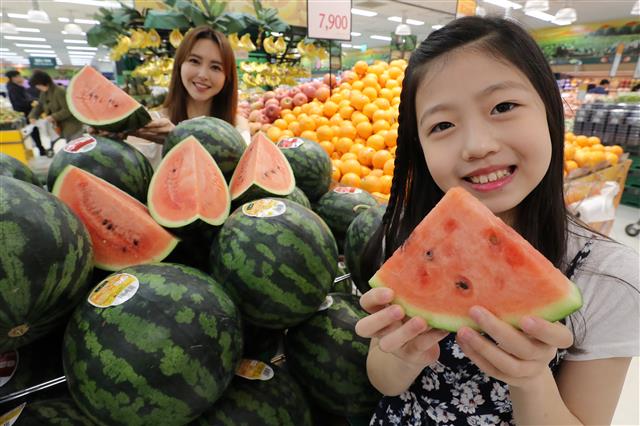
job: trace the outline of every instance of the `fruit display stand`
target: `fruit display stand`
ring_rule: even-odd
[[[23,141],[23,137],[21,131],[16,129],[12,129],[8,130],[0,130],[0,152],[13,157],[25,164],[28,164],[29,154],[27,151]]]

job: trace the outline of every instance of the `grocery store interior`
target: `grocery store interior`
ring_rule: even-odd
[[[431,34],[461,16],[501,16],[519,23],[539,45],[554,74],[563,102],[565,123],[564,196],[567,209],[594,230],[640,252],[640,0],[336,0],[330,11],[325,2],[300,0],[23,0],[0,3],[0,175],[25,180],[61,198],[71,164],[105,181],[148,206],[147,218],[159,229],[152,239],[175,238],[155,254],[141,254],[147,264],[167,259],[209,272],[224,262],[209,259],[212,244],[219,244],[238,201],[253,201],[253,188],[236,196],[233,176],[252,143],[263,136],[281,148],[267,161],[284,161],[294,181],[284,190],[253,180],[261,195],[285,194],[295,201],[293,187],[327,224],[338,246],[340,271],[352,275],[347,281],[355,296],[363,292],[349,258],[350,233],[361,210],[390,201],[398,136],[398,115],[405,69],[412,52]],[[190,29],[205,24],[223,33],[234,55],[237,78],[237,119],[225,122],[218,115],[209,131],[195,123],[190,104],[181,108],[167,103],[176,56]],[[211,173],[225,184],[227,211],[214,230],[194,227],[210,224],[202,212],[160,220],[161,208],[152,203],[154,178],[160,181],[168,150],[190,135],[206,138],[213,134],[211,145],[198,145],[216,165]],[[52,330],[43,328],[36,337],[16,343],[0,337],[0,424],[13,424],[23,410],[2,415],[17,402],[41,401],[40,394],[51,398],[68,380],[74,401],[95,420],[106,414],[91,398],[78,397],[79,370],[62,365],[9,386],[20,370],[3,371],[3,362],[15,359],[1,352],[35,344]],[[640,368],[637,356],[631,362],[612,425],[640,425]],[[98,258],[93,229],[84,221],[93,242],[96,264],[89,265],[91,285],[108,282],[110,273],[140,264],[129,261],[124,245],[119,257],[107,251],[102,262]],[[325,196],[340,187],[364,195],[344,213],[336,208],[324,216],[320,207]],[[41,316],[28,320],[59,327],[59,318],[81,300],[75,296],[59,296],[57,315],[46,311],[38,301]],[[48,258],[19,266],[28,290],[15,290],[25,300],[37,293],[34,281],[50,282],[46,274],[36,280],[28,271],[46,264]],[[29,326],[9,323],[26,308],[4,315],[0,306],[0,329],[27,338]],[[240,305],[252,325],[269,322],[273,316],[259,317],[260,305]],[[308,158],[289,157],[288,148],[300,146],[299,139],[318,150]],[[211,86],[202,87],[182,89],[186,97],[209,93]],[[103,307],[129,303],[123,292],[115,294]],[[363,424],[361,411],[345,420],[350,426]],[[42,390],[32,388],[57,376],[66,376]],[[0,289],[9,269],[0,258]],[[144,131],[157,120],[170,130]],[[64,358],[82,356],[65,343]],[[299,322],[281,321],[269,329],[284,329]],[[277,349],[287,351],[287,343],[280,334]],[[349,409],[334,409],[318,406],[337,416]],[[261,216],[283,214],[275,206]],[[14,256],[8,243],[0,256]],[[101,228],[119,227],[104,219]],[[99,145],[112,144],[98,157]],[[97,100],[93,106],[80,100],[90,97]],[[188,251],[188,242],[205,249]],[[44,245],[36,251],[58,250]],[[141,249],[135,236],[133,251]],[[194,420],[197,409],[185,417]],[[630,320],[640,322],[640,313]]]

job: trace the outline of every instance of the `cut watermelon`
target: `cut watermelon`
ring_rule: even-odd
[[[175,228],[183,227],[194,222],[199,219],[211,225],[221,225],[229,215],[231,200],[225,178],[213,158],[194,136],[189,136],[179,143],[165,156],[152,178],[148,193],[148,204],[151,215],[158,223],[166,227]]]
[[[469,309],[475,305],[483,306],[501,319],[517,327],[521,318],[528,315],[538,316],[550,321],[562,319],[582,306],[582,297],[578,288],[512,228],[505,224],[477,199],[461,188],[452,188],[443,198],[369,281],[371,287],[387,287],[395,290],[395,303],[403,306],[407,315],[423,317],[432,327],[456,332],[462,325],[480,329],[468,315]]]
[[[65,168],[57,179],[52,192],[68,205],[86,226],[90,234],[94,250],[95,266],[105,270],[114,271],[130,266],[161,261],[174,249],[178,242],[176,238],[155,222],[144,205],[123,191],[103,180],[72,165]]]
[[[252,142],[243,154],[235,170],[229,185],[232,200],[240,199],[245,202],[271,195],[282,196],[291,194],[295,188],[295,178],[288,161],[284,155],[276,145],[268,139],[264,133],[259,132],[253,137]]]
[[[95,69],[90,66],[86,66],[74,76],[69,84],[66,95],[69,110],[78,120],[95,128],[112,132],[122,132],[136,130],[144,126],[151,121],[151,117],[143,106],[125,92],[110,81]]]

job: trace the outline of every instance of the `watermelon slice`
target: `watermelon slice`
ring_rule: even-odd
[[[402,246],[389,258],[369,281],[371,287],[387,287],[394,290],[397,304],[403,306],[407,315],[423,317],[432,327],[456,332],[462,325],[478,329],[478,325],[467,315],[473,305],[483,306],[501,319],[517,327],[522,316],[535,315],[552,322],[561,319],[580,308],[583,302],[579,289],[514,230],[499,219],[477,199],[461,188],[452,188],[414,230]]]
[[[144,205],[127,193],[99,178],[74,166],[69,165],[62,172],[57,179],[52,192],[68,205],[85,225],[89,232],[94,250],[95,266],[103,270],[116,271],[129,266],[162,261],[180,241],[155,222]]]
[[[72,79],[67,90],[66,97],[70,112],[80,121],[97,129],[113,132],[122,132],[136,130],[144,126],[151,121],[151,117],[143,106],[114,84],[91,66],[85,66]]]
[[[295,177],[287,159],[277,146],[262,132],[258,132],[253,138],[251,143],[242,156],[235,170],[229,185],[232,200],[240,199],[244,202],[270,195],[285,196],[291,194],[295,188]]]
[[[166,227],[175,228],[183,227],[192,223],[199,219],[211,225],[221,225],[229,215],[231,200],[225,178],[214,159],[194,136],[189,136],[174,147],[162,160],[151,181],[148,193],[148,204],[151,215],[158,223]]]

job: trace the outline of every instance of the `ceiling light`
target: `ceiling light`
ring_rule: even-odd
[[[354,37],[361,36],[361,33],[357,32],[351,32],[351,36]]]
[[[120,3],[116,1],[112,1],[90,0],[54,0],[54,2],[58,3],[79,4],[83,5],[101,7],[113,9],[117,9],[122,7]]]
[[[347,43],[343,43],[342,42],[341,47],[345,48],[349,48],[353,47],[352,44]]]
[[[9,52],[9,49],[7,48],[0,48],[0,52]]]
[[[87,57],[91,58],[95,56],[94,54],[88,53],[70,53],[67,55],[71,58],[76,57]]]
[[[63,41],[64,43],[73,44],[87,44],[87,42],[86,40],[74,39],[64,39]]]
[[[371,35],[370,38],[373,39],[385,41],[391,41],[392,39],[391,37],[387,36],[375,35]]]
[[[507,0],[484,0],[485,3],[489,3],[506,9],[509,8],[516,9],[521,9],[523,5]]]
[[[42,32],[39,30],[41,29],[35,28],[17,27],[17,31],[20,32],[34,33],[38,33]]]
[[[64,30],[60,32],[64,35],[86,35],[86,33],[85,32],[77,33],[72,33],[65,30]],[[69,25],[76,25],[74,24],[66,24]]]
[[[5,34],[18,34],[17,28],[13,23],[7,22],[4,22],[0,23],[0,33]]]
[[[4,36],[4,39],[11,40],[33,41],[46,41],[46,39],[42,37],[34,37],[16,36]]]
[[[402,23],[402,18],[397,16],[392,16],[387,18],[389,21]]]
[[[550,22],[554,21],[555,17],[555,16],[544,12],[536,11],[524,11],[525,15],[538,19],[545,21]]]
[[[362,16],[367,17],[372,17],[377,15],[379,13],[372,11],[362,9],[352,8],[351,9],[351,13],[354,15]]]
[[[74,19],[74,22],[78,24],[87,24],[96,25],[100,23],[99,21],[91,19]]]
[[[30,49],[24,49],[25,52],[30,53],[38,53],[51,54],[55,54],[57,53],[53,50],[48,50]]]
[[[637,1],[636,1],[631,11],[631,14],[634,15],[640,15],[640,0],[639,0]]]
[[[72,46],[67,46],[65,47],[69,50],[73,50],[92,51],[96,51],[99,49],[96,47],[90,47]]]
[[[544,12],[548,10],[549,10],[549,1],[547,0],[527,0],[525,3],[524,10],[527,11],[535,11]]]
[[[52,54],[46,53],[29,53],[29,56],[32,57],[42,57],[57,58],[57,54],[53,53]]]
[[[434,30],[438,30],[444,27],[444,25],[440,24],[435,24],[437,25],[432,25],[432,29]]]
[[[46,24],[51,23],[48,14],[44,11],[39,8],[38,0],[32,0],[33,8],[27,12],[28,21],[34,23]]]
[[[8,13],[7,15],[9,18],[24,19],[29,19],[28,14],[9,13]]]
[[[51,49],[52,47],[51,45],[45,44],[40,44],[22,43],[15,43],[15,46],[21,47],[34,48],[46,48]]]
[[[406,22],[408,24],[418,26],[424,25],[424,21],[422,21],[411,19],[406,19],[405,23]]]
[[[575,8],[562,8],[556,12],[554,22],[558,25],[569,25],[577,20],[577,14]]]
[[[74,23],[69,23],[64,26],[64,29],[63,34],[75,35],[79,35],[84,34],[83,29],[78,25]]]
[[[406,24],[399,24],[396,28],[394,32],[395,35],[402,36],[406,36],[411,35],[411,28]]]
[[[60,17],[58,18],[57,18],[59,22],[67,23],[70,22],[70,19],[65,17]]]

